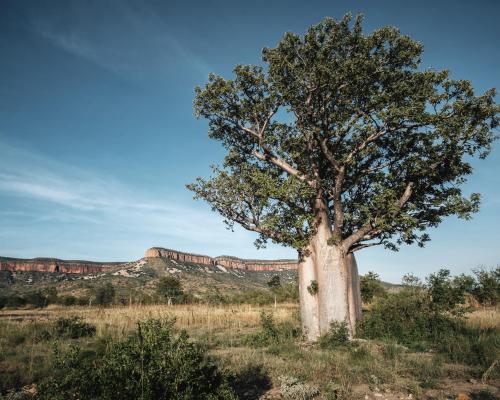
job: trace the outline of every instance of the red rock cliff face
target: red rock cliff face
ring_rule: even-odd
[[[219,265],[231,269],[240,269],[254,271],[294,270],[299,266],[296,260],[250,260],[227,256],[222,256],[213,258],[208,256],[180,252],[173,250],[156,247],[148,249],[145,253],[145,257],[162,258],[166,258],[178,261],[192,262],[198,264],[214,266]]]
[[[54,259],[21,259],[7,258],[5,259],[0,259],[0,270],[19,271],[31,271],[61,273],[86,274],[103,272],[112,267],[121,264],[119,263],[111,263],[107,264],[103,263],[98,263],[83,261],[70,261]]]

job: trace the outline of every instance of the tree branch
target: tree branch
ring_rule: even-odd
[[[377,227],[375,221],[368,221],[360,228],[355,232],[354,232],[347,238],[342,242],[342,246],[348,251],[353,245],[362,240],[368,240],[372,239],[374,235],[378,234],[376,229]],[[414,182],[410,181],[406,186],[404,191],[402,195],[398,200],[395,205],[396,208],[393,211],[382,216],[383,219],[387,217],[394,218],[401,210],[407,202],[411,196],[413,190]]]

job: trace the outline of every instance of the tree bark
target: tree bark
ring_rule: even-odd
[[[299,278],[299,289],[300,307],[302,331],[308,339],[313,341],[320,336],[319,325],[319,321],[318,300],[317,296],[310,291],[311,283],[317,281],[315,263],[312,254],[309,250],[307,255],[299,256],[299,264],[298,268]]]
[[[320,223],[314,236],[312,237],[306,252],[299,265],[299,288],[302,324],[303,331],[308,340],[314,341],[320,336],[329,332],[331,321],[346,321],[350,337],[354,335],[357,323],[361,317],[361,300],[357,267],[353,253],[348,253],[340,246],[328,244],[328,240],[333,235],[327,223]],[[317,293],[312,293],[306,288],[311,287],[313,281],[317,282]]]

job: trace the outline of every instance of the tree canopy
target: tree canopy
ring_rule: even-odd
[[[316,228],[314,218],[320,208],[326,212],[333,233],[330,242],[350,251],[381,244],[395,250],[403,243],[423,245],[429,238],[426,229],[437,226],[445,216],[453,215],[466,219],[478,210],[480,194],[463,195],[461,186],[472,171],[471,156],[487,157],[494,139],[500,108],[495,102],[494,88],[476,96],[470,81],[450,79],[450,72],[421,68],[423,46],[392,27],[384,27],[366,35],[362,30],[362,17],[346,15],[341,21],[328,18],[309,28],[303,36],[287,32],[275,48],[262,50],[263,60],[267,67],[239,65],[234,68],[234,79],[227,79],[211,74],[205,87],[197,87],[194,105],[197,116],[208,119],[209,136],[220,141],[227,150],[223,165],[213,168],[213,176],[207,180],[200,178],[187,186],[223,216],[230,227],[235,223],[260,234],[255,245],[262,246],[269,240],[303,250]]]

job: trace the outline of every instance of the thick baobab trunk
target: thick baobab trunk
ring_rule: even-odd
[[[302,326],[304,333],[309,340],[314,341],[320,336],[329,332],[331,321],[346,321],[350,335],[354,335],[356,324],[361,317],[361,301],[356,261],[352,253],[346,254],[343,249],[338,246],[328,244],[328,239],[332,236],[328,226],[319,226],[315,236],[311,240],[308,248],[301,260],[299,267],[299,285]]]
[[[301,260],[298,267],[299,279],[299,288],[300,308],[302,329],[304,333],[309,340],[314,340],[320,336],[319,325],[319,319],[318,298],[316,294],[312,293],[311,288],[312,282],[316,282],[317,280],[315,264],[312,255],[306,255]]]

